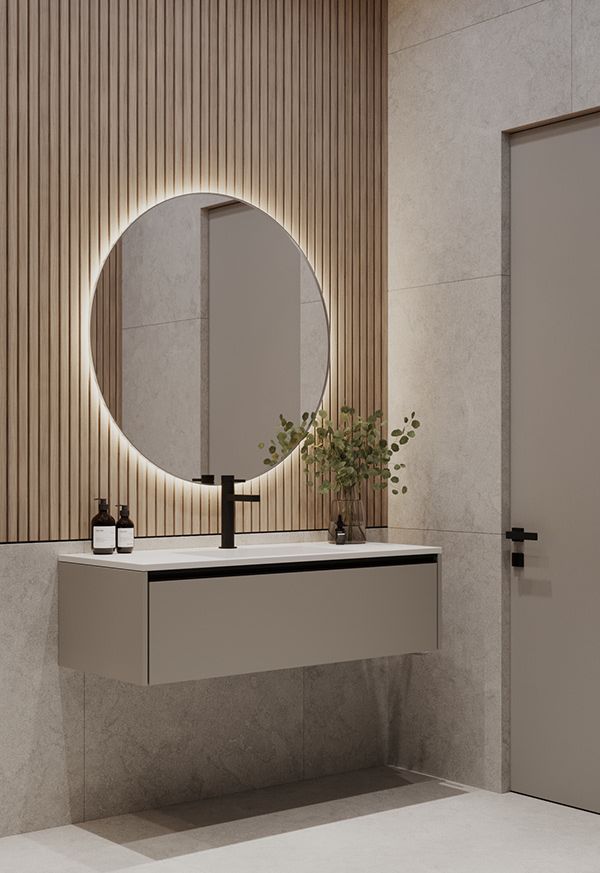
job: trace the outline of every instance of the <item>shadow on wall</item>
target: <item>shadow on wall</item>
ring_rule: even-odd
[[[57,664],[57,552],[71,550],[70,544],[45,544],[41,545],[1,545],[0,550],[0,638],[2,642],[2,657],[0,667],[1,706],[0,731],[0,835],[7,835],[44,828],[79,820],[83,817],[83,677],[72,671],[61,670]]]
[[[25,798],[20,815],[25,831],[32,827],[39,828],[39,816],[45,813],[36,805],[42,793],[48,794],[50,802],[46,815],[50,827],[54,825],[53,816],[58,805],[67,821],[76,821],[83,816],[83,789],[81,776],[83,759],[83,678],[81,674],[57,667],[58,653],[57,621],[58,611],[58,592],[55,577],[52,585],[43,594],[38,627],[32,627],[32,634],[38,636],[38,656],[41,660],[34,674],[39,680],[32,708],[35,712],[31,724],[30,762],[25,770],[29,787],[25,789]],[[49,780],[44,765],[49,738],[56,756],[55,771]]]
[[[127,847],[155,861],[318,826],[403,807],[450,798],[465,793],[457,787],[432,779],[386,767],[380,767],[256,790],[134,814],[128,814],[81,824],[80,828],[112,842]]]

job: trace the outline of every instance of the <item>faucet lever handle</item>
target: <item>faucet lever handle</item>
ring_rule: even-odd
[[[192,483],[198,483],[206,485],[215,485],[215,476],[212,474],[202,474],[200,478],[192,478]]]

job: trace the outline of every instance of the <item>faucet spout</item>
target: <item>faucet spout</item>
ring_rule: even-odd
[[[247,503],[260,501],[260,495],[239,495],[235,493],[235,483],[245,481],[240,479],[236,479],[233,475],[221,475],[221,486],[222,490],[221,499],[221,549],[231,549],[236,548],[235,543],[235,503],[240,502]]]

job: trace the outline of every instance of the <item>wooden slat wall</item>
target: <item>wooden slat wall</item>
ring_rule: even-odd
[[[105,408],[90,369],[90,300],[100,266],[123,229],[141,212],[165,197],[197,190],[220,191],[255,203],[282,223],[305,250],[323,289],[331,321],[331,374],[325,402],[332,410],[346,401],[367,412],[386,404],[385,214],[386,0],[0,0],[0,542],[87,538],[93,497],[107,493],[112,503],[129,501],[139,536],[206,533],[218,530],[218,491],[184,483],[156,469],[128,445]],[[327,506],[304,482],[297,455],[246,487],[264,497],[261,503],[240,507],[240,530],[320,529],[326,525]],[[386,524],[385,498],[370,494],[367,519],[371,525]]]
[[[99,388],[116,423],[121,427],[122,413],[122,242],[118,241],[109,254],[101,271],[91,306],[90,340],[94,369]]]

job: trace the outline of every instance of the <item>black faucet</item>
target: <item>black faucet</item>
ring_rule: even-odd
[[[235,483],[246,481],[242,479],[237,479],[232,475],[221,475],[221,482],[222,491],[221,496],[221,549],[231,549],[236,548],[235,543],[235,502],[260,502],[260,495],[243,495],[235,493]]]
[[[232,475],[221,475],[221,482],[222,493],[221,498],[221,549],[235,549],[235,502],[260,502],[260,495],[239,495],[235,493],[235,483],[240,483],[246,480],[237,478]],[[203,474],[200,479],[193,477],[192,482],[208,485],[215,485],[213,474]]]

